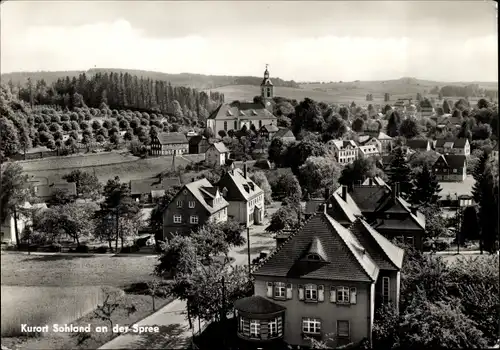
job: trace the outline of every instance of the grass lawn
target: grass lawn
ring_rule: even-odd
[[[152,298],[146,295],[134,294],[124,294],[121,290],[133,284],[150,280],[157,258],[153,256],[131,256],[123,257],[101,256],[75,257],[60,255],[30,255],[10,253],[1,253],[2,309],[2,335],[9,330],[15,329],[22,321],[35,325],[71,323],[75,325],[91,323],[92,330],[98,325],[106,325],[105,321],[92,318],[92,310],[98,302],[102,302],[102,288],[112,291],[119,296],[120,304],[135,307],[136,311],[130,314],[124,307],[113,314],[114,324],[130,325],[152,313]],[[104,334],[91,333],[91,337],[79,345],[79,339],[71,335],[63,333],[49,333],[39,338],[22,336],[14,337],[2,336],[2,345],[24,349],[64,349],[97,348],[111,339],[112,333]],[[170,300],[157,298],[155,303],[157,309],[167,304]]]
[[[473,186],[475,181],[472,175],[468,175],[463,182],[439,182],[441,189],[439,194],[441,198],[445,198],[449,194],[454,201],[456,199],[455,194],[459,196],[464,194],[471,195]]]

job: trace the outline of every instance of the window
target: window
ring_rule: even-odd
[[[382,291],[383,303],[388,303],[389,301],[390,285],[390,281],[389,277],[383,277],[382,280]]]
[[[233,124],[234,128],[232,129],[237,130],[238,130],[238,128],[237,121],[234,121],[234,126]]]
[[[273,320],[270,320],[268,323],[268,337],[270,338],[278,336],[278,322],[277,318]]]
[[[240,316],[239,319],[239,331],[242,332],[243,332],[245,324],[245,320],[244,318]]]
[[[224,131],[227,131],[227,126],[228,128],[227,122],[228,121],[224,121]]]
[[[337,331],[338,337],[349,337],[349,332],[350,328],[349,321],[343,320],[338,320],[337,323]]]
[[[263,121],[259,120],[259,128],[263,127],[262,126],[262,122]]]
[[[271,88],[267,88],[267,97],[270,98],[271,96]]]
[[[309,318],[303,318],[302,323],[302,327],[303,333],[310,334],[319,334],[321,330],[321,322],[319,319]]]
[[[188,204],[189,208],[195,208],[195,201],[189,201]]]
[[[312,253],[307,255],[307,260],[320,261],[321,259],[318,254]]]
[[[436,168],[435,171],[436,172],[440,171]]]
[[[196,215],[191,215],[190,218],[190,224],[198,224],[198,216]]]
[[[340,303],[349,303],[349,288],[345,287],[338,287],[337,292],[337,302]]]
[[[305,300],[308,301],[317,301],[317,286],[312,284],[309,284],[305,286]]]
[[[457,169],[453,169],[453,173],[457,173]]]
[[[286,296],[286,287],[285,283],[281,282],[276,282],[274,285],[274,297],[277,298],[283,298],[283,300]]]
[[[175,214],[173,217],[173,222],[176,223],[182,223],[182,216],[178,214]]]
[[[175,204],[177,204],[177,208],[182,208],[183,204],[183,202],[184,201],[180,200]]]
[[[250,337],[260,337],[260,321],[258,320],[251,320],[250,325]]]

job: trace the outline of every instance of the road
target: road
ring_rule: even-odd
[[[179,300],[175,300],[153,314],[136,323],[139,326],[158,326],[160,330],[158,333],[149,333],[140,335],[135,333],[129,333],[123,334],[115,338],[98,349],[139,349],[143,348],[154,349],[186,349],[190,343],[193,333],[199,331],[201,325],[196,320],[194,323],[194,329],[190,329],[186,316],[186,302]],[[276,243],[269,233],[263,231],[268,224],[266,219],[263,225],[257,226],[250,228],[250,251],[251,259],[255,258],[259,254],[261,250],[273,248]],[[233,265],[244,265],[248,264],[247,245],[231,249],[229,256],[234,258]],[[279,208],[279,204],[275,204],[268,208],[268,219]]]

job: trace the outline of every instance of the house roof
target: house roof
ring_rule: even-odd
[[[159,134],[158,134],[157,138],[160,143],[160,144],[164,145],[169,144],[179,144],[188,143],[188,141],[186,137],[183,133],[176,132],[166,133],[168,132],[163,132]]]
[[[430,144],[429,140],[415,139],[411,139],[406,141],[406,144],[409,148],[414,149],[426,149],[428,148]]]
[[[225,173],[220,180],[217,185],[222,191],[225,187],[227,190],[227,194],[225,198],[230,201],[247,201],[257,195],[263,193],[262,189],[258,186],[249,178],[248,173],[246,179],[244,176],[244,172],[240,169],[235,169]]]
[[[361,244],[366,248],[369,254],[380,268],[386,270],[400,270],[403,262],[404,250],[392,244],[389,240],[379,233],[366,222],[362,219],[358,219],[350,228],[353,233]]]
[[[205,209],[211,214],[212,214],[228,206],[229,204],[221,195],[220,201],[213,204],[212,206],[209,202],[214,198],[218,191],[218,189],[211,185],[211,183],[205,178],[189,183],[187,183],[181,191],[183,191],[184,188],[188,190]]]
[[[77,193],[76,188],[76,183],[60,182],[62,183],[53,183],[49,185],[36,185],[36,196],[39,197],[49,197],[53,195],[54,191],[59,190],[61,190],[67,192],[67,194],[71,195],[76,196]]]
[[[264,119],[277,119],[274,115],[261,104],[259,103],[240,102],[238,103],[226,104],[222,104],[212,113],[208,119],[226,120],[243,119],[263,120]]]
[[[213,146],[210,147],[214,147],[219,153],[229,153],[229,151],[223,142],[217,142],[211,145]]]
[[[353,140],[331,140],[327,142],[327,144],[332,145],[333,145],[338,149],[340,150],[345,149],[348,147],[359,148]]]
[[[47,152],[51,151],[50,149],[44,146],[37,146],[39,147],[34,147],[27,150],[26,149],[26,154],[29,154],[43,152]],[[25,153],[22,151],[17,152],[20,154],[21,154]]]
[[[254,275],[288,277],[299,277],[311,279],[347,281],[373,282],[378,276],[379,268],[354,235],[323,211],[314,215],[306,222],[304,226],[294,233],[279,247],[254,271]],[[319,241],[324,250],[325,262],[317,262],[305,261],[301,259],[310,248],[314,241]]]
[[[254,296],[247,297],[234,301],[234,308],[242,312],[255,315],[263,315],[275,313],[280,312],[287,309],[283,306],[273,302],[268,299],[261,296],[254,295]]]
[[[394,139],[383,132],[379,131],[364,131],[363,133],[367,135],[373,136],[379,140],[391,140]],[[382,120],[381,120],[381,122],[386,122]]]
[[[160,179],[157,177],[145,179],[137,180],[131,180],[130,183],[131,194],[134,195],[145,194],[155,190],[164,190],[171,187],[176,186],[180,186],[181,184],[180,178],[176,177],[177,178],[164,178]]]
[[[263,130],[269,132],[269,133],[274,132],[278,132],[279,130],[279,129],[276,125],[272,124],[270,124],[262,126],[261,130]]]
[[[465,155],[459,155],[448,154],[444,155],[441,155],[436,162],[440,160],[440,159],[444,159],[445,162],[449,168],[459,168],[463,167],[466,163],[467,159]]]
[[[345,201],[342,197],[342,185],[335,191],[334,191],[331,197],[331,201],[340,209],[337,213],[337,216],[341,211],[345,218],[351,223],[355,222],[356,218],[362,215],[362,212],[349,194],[350,193],[346,193],[346,197]]]
[[[290,129],[286,128],[280,128],[276,133],[274,136],[274,138],[278,137],[284,138],[282,137],[287,137],[291,138],[291,137],[295,138],[294,134],[293,133]]]
[[[364,185],[369,185],[373,184],[377,185],[382,186],[386,185],[385,181],[381,178],[379,176],[375,176],[375,177],[365,179],[365,181],[361,184]]]
[[[451,143],[451,145],[445,147],[461,148],[464,148],[468,142],[468,139],[464,138],[451,139],[447,139],[441,138],[436,140],[436,142],[435,147],[439,147],[440,148],[444,147],[447,143]]]

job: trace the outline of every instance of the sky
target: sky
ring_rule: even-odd
[[[0,72],[25,71],[86,70],[94,67],[149,70],[170,73],[193,73],[219,75],[241,75],[260,76],[268,63],[271,76],[298,81],[331,81],[384,80],[408,77],[445,82],[462,81],[498,81],[497,9],[494,1],[325,1],[321,2],[305,1],[171,1],[34,1],[9,0],[1,5]]]

